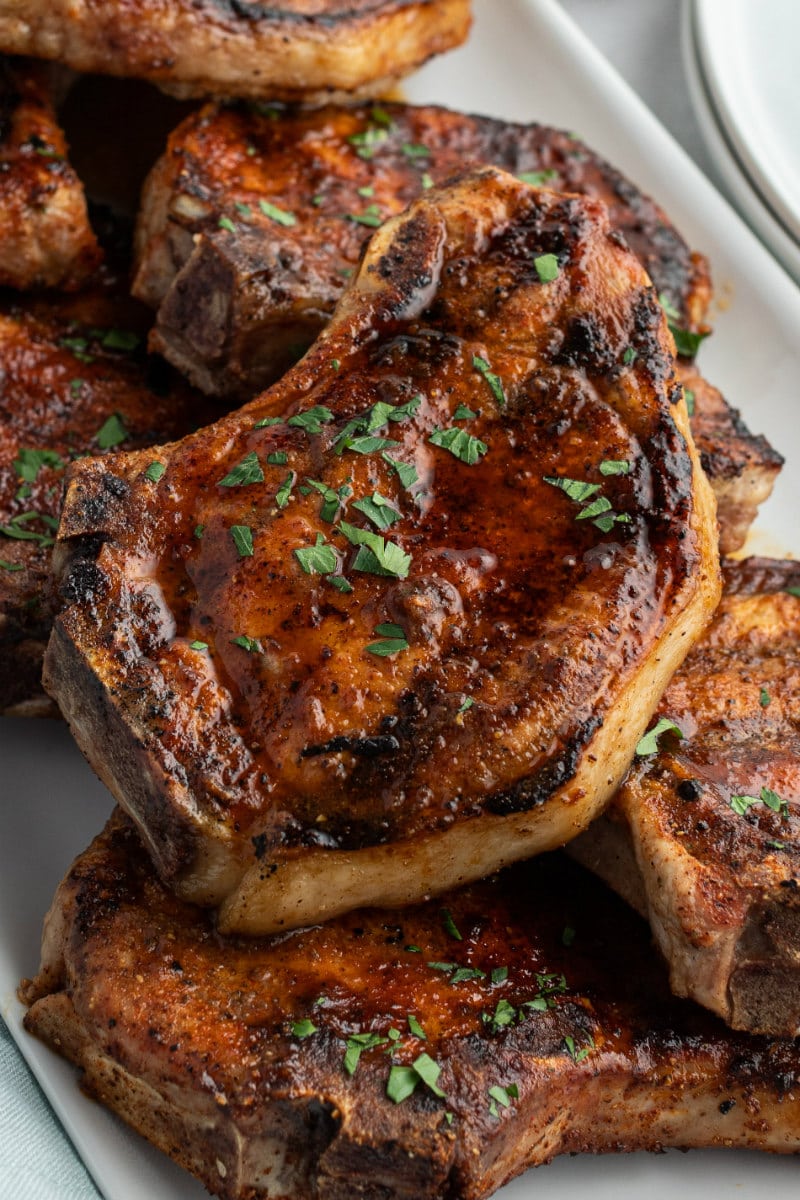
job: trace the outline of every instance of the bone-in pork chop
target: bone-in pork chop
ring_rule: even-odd
[[[41,974],[27,989],[26,1027],[83,1069],[83,1086],[225,1200],[380,1198],[384,1200],[480,1200],[526,1168],[565,1153],[703,1146],[749,1147],[788,1153],[800,1151],[800,1051],[797,1044],[733,1034],[703,1009],[672,997],[645,924],[579,867],[552,855],[400,914],[368,909],[275,941],[222,940],[207,916],[164,890],[131,825],[117,817],[75,864],[60,887],[46,924]]]
[[[153,0],[0,0],[0,50],[59,61],[79,72],[141,77],[181,96],[216,95],[324,103],[334,94],[376,95],[429,58],[462,43],[471,25],[469,0],[170,0],[167,4]]]
[[[47,72],[44,65],[0,56],[0,286],[20,288],[47,287],[71,288],[82,285],[97,266],[102,254],[88,220],[86,201],[82,186],[68,160],[64,135],[56,119]]]
[[[50,586],[50,560],[61,508],[65,468],[75,457],[143,446],[187,433],[208,418],[207,401],[173,378],[163,363],[148,362],[142,352],[147,334],[147,311],[101,284],[77,296],[6,300],[0,311],[0,368],[3,384],[0,394],[0,713],[39,716],[54,708],[41,687],[42,658],[51,627],[56,599]]]
[[[572,851],[650,918],[656,939],[668,961],[673,989],[717,1011],[735,1028],[787,1036],[800,1035],[800,564],[753,558],[725,566],[726,590],[713,622],[667,690],[656,715],[681,729],[682,740],[668,728],[633,768],[607,816],[573,844]]]
[[[621,174],[572,135],[538,124],[521,125],[434,107],[395,104],[378,107],[327,108],[315,113],[210,105],[187,118],[173,134],[144,191],[137,241],[136,295],[158,310],[153,346],[205,390],[249,400],[294,362],[324,327],[371,234],[383,219],[401,212],[426,189],[473,165],[491,164],[559,190],[595,196],[609,205],[613,226],[623,233],[655,284],[679,315],[679,321],[696,327],[703,319],[711,291],[707,263],[689,249],[660,208]]]
[[[491,168],[430,194],[376,232],[358,273],[317,345],[277,386],[213,428],[161,450],[75,464],[59,536],[64,610],[47,654],[46,681],[94,768],[137,821],[163,876],[191,900],[224,905],[222,926],[259,932],[308,923],[367,902],[400,906],[571,839],[610,799],[663,689],[716,606],[719,589],[713,497],[697,461],[664,315],[646,274],[612,229],[602,203],[535,189]]]

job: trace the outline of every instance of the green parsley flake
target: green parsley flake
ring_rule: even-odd
[[[161,479],[166,470],[165,464],[155,460],[149,464],[144,473],[145,478],[153,482],[157,482]]]
[[[588,1044],[581,1048],[577,1048],[574,1038],[570,1035],[564,1036],[564,1044],[572,1060],[577,1064],[585,1060],[595,1047],[594,1041],[591,1035],[587,1035],[588,1039]]]
[[[236,202],[235,207],[238,213],[244,218],[249,219],[252,215],[252,210],[248,204],[244,203]]]
[[[70,382],[70,392],[73,397],[77,397],[81,390],[85,381],[80,378],[73,378]]]
[[[407,464],[393,458],[389,454],[385,453],[381,456],[387,464],[393,468],[397,475],[404,489],[408,490],[420,481],[414,464]]]
[[[60,455],[54,451],[43,449],[31,449],[21,448],[13,464],[17,476],[28,483],[34,483],[42,467],[48,466],[57,469],[62,469],[66,465]]]
[[[687,412],[690,418],[695,415],[695,391],[684,387],[684,394],[687,408]]]
[[[410,648],[403,627],[393,623],[382,623],[375,628],[375,633],[384,640],[377,642],[371,643],[366,646],[367,651],[379,657],[387,657]]]
[[[416,1072],[412,1066],[406,1066],[392,1065],[386,1087],[386,1094],[395,1104],[399,1104],[411,1096],[416,1089],[420,1081]]]
[[[304,572],[308,574],[318,573],[316,574],[328,575],[336,570],[338,562],[335,550],[327,544],[322,534],[318,533],[316,537],[316,542],[314,546],[299,548],[294,549],[294,554]]]
[[[345,214],[346,219],[361,225],[372,228],[377,228],[382,225],[384,219],[377,204],[371,204],[361,213],[349,213]]]
[[[98,446],[102,450],[110,449],[126,440],[128,432],[119,415],[115,413],[110,415],[95,435],[95,440]]]
[[[557,177],[557,171],[553,169],[547,169],[545,170],[521,173],[516,177],[523,183],[533,186],[540,186]]]
[[[279,425],[283,423],[283,418],[277,417],[265,417],[256,422],[253,427],[255,429],[259,429]]]
[[[346,484],[335,490],[322,482],[307,478],[308,487],[317,491],[323,498],[323,504],[320,510],[320,518],[330,524],[335,520],[339,510],[344,504],[346,500],[352,493],[352,489]]]
[[[10,572],[15,572],[22,571],[24,568],[23,564],[13,563],[7,560],[0,559],[0,568]]]
[[[370,186],[364,186],[357,189],[357,194],[364,198],[370,198],[374,196],[374,187]]]
[[[230,532],[237,551],[240,558],[244,558],[253,556],[254,552],[252,533],[251,527],[243,525],[235,525],[230,527]]]
[[[543,284],[554,281],[558,276],[560,271],[557,255],[551,253],[548,253],[538,256],[534,260],[534,266],[540,281]]]
[[[343,448],[364,455],[384,450],[389,447],[394,447],[398,445],[398,441],[388,438],[371,435],[348,438]],[[338,445],[336,450],[340,453]]]
[[[668,319],[669,328],[673,336],[678,354],[683,357],[694,358],[702,342],[709,335],[705,333],[699,333],[688,330],[675,323],[681,320],[681,316],[666,294],[662,292],[658,298],[661,305]]]
[[[317,405],[305,411],[296,414],[286,421],[288,426],[300,428],[310,435],[316,435],[322,432],[322,426],[333,421],[333,413],[325,406]]]
[[[374,1033],[363,1033],[353,1035],[347,1039],[343,1065],[349,1075],[354,1075],[359,1064],[361,1055],[364,1051],[387,1045],[389,1040]]]
[[[363,513],[378,529],[385,530],[401,519],[401,515],[384,496],[375,491],[371,497],[366,497],[354,502],[352,507]]]
[[[236,234],[236,227],[232,220],[227,216],[221,216],[218,221],[219,227],[233,234]]]
[[[629,346],[625,351],[623,355],[623,363],[626,365],[632,365],[638,356],[637,352],[633,347]]]
[[[401,147],[401,151],[407,157],[411,159],[427,158],[431,157],[431,151],[426,145],[422,144],[404,143]]]
[[[203,651],[208,649],[208,643],[200,640],[193,640],[190,644],[190,649],[198,651]]]
[[[360,547],[353,562],[353,569],[364,572],[406,579],[411,563],[411,555],[402,550],[399,546],[368,530],[358,528],[342,520],[338,528],[351,544]]]
[[[488,1094],[490,1098],[489,1110],[492,1117],[499,1117],[498,1105],[507,1110],[511,1105],[511,1101],[518,1099],[519,1095],[518,1085],[513,1083],[505,1087],[497,1085],[488,1090]]]
[[[353,587],[344,576],[333,574],[326,575],[326,581],[330,583],[337,590],[342,593],[353,593]]]
[[[453,420],[468,420],[473,419],[478,415],[467,406],[462,403],[457,408],[453,415]]]
[[[471,697],[466,697],[462,703],[457,711],[457,715],[461,715],[468,711],[474,704],[474,699]]]
[[[205,525],[199,524],[195,526],[193,533],[195,538],[201,539],[204,533],[205,529]]]
[[[269,465],[285,465],[288,461],[288,455],[286,451],[273,451],[268,454],[266,458],[266,463]]]
[[[759,700],[761,707],[765,708],[769,706],[771,702],[771,697],[769,693],[763,686],[760,690],[760,696]]]
[[[408,1014],[407,1019],[408,1026],[410,1031],[413,1036],[422,1040],[427,1040],[427,1036],[416,1017],[412,1014]]]
[[[550,477],[546,476],[542,480],[550,485],[562,489],[570,499],[578,503],[583,503],[600,490],[601,485],[564,477]]]
[[[291,470],[278,489],[275,498],[276,504],[279,509],[283,509],[287,506],[295,481],[296,477]]]
[[[434,181],[432,177],[428,172],[424,172],[421,177],[421,186],[423,190],[429,190],[434,187]]]
[[[666,718],[660,718],[654,727],[645,734],[637,744],[635,752],[637,756],[644,757],[657,753],[659,748],[659,740],[664,733],[671,733],[681,740],[684,736],[683,731],[673,722]]]
[[[386,128],[369,127],[362,132],[349,136],[346,140],[356,148],[356,152],[359,157],[365,160],[371,159],[379,146],[387,141],[388,133]]]
[[[788,594],[794,597],[800,597],[800,587],[796,586],[790,586],[785,589],[786,594]]]
[[[297,223],[297,217],[292,213],[282,209],[263,199],[259,199],[259,206],[262,213],[269,218],[280,225],[286,227],[294,227]]]
[[[630,462],[627,460],[615,460],[605,459],[599,465],[600,473],[604,476],[615,476],[628,475],[630,472]]]
[[[91,354],[87,353],[89,343],[85,337],[73,336],[60,338],[59,345],[69,350],[77,360],[88,364],[93,362],[94,358]]]
[[[490,978],[492,985],[497,985],[506,982],[508,978],[509,971],[507,966],[500,966],[502,967],[493,968],[491,972]]]
[[[485,1014],[487,1024],[491,1032],[497,1032],[513,1023],[517,1015],[517,1010],[505,999],[500,999],[493,1014]]]
[[[231,640],[231,643],[251,653],[264,653],[259,641],[244,635],[239,635]]]
[[[219,481],[219,486],[226,487],[242,486],[264,482],[264,475],[256,451],[251,451]]]
[[[292,1035],[299,1039],[304,1039],[318,1032],[318,1029],[309,1018],[304,1018],[292,1024]]]
[[[104,332],[99,339],[104,349],[126,352],[131,352],[139,346],[141,340],[138,334],[132,331],[120,329],[111,329]]]
[[[450,910],[446,908],[441,908],[440,913],[445,931],[452,937],[459,941],[463,941],[462,936],[456,926]]]
[[[453,962],[428,962],[427,966],[432,969],[448,975],[450,984],[457,984],[486,978],[486,973],[478,968],[460,966]]]
[[[490,388],[498,404],[502,407],[506,404],[506,398],[502,382],[498,375],[493,373],[487,360],[475,354],[472,359],[472,365],[474,369],[484,377]]]
[[[743,816],[755,805],[761,803],[784,819],[788,819],[789,815],[788,801],[784,800],[774,791],[766,787],[762,787],[759,796],[735,794],[730,797],[730,807],[738,815]]]
[[[487,444],[459,428],[452,427],[445,430],[436,429],[429,437],[431,444],[438,446],[448,451],[455,457],[468,465],[474,465],[488,450]]]

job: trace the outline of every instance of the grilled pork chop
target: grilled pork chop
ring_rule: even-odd
[[[609,799],[662,691],[718,602],[714,500],[696,460],[663,312],[641,266],[610,227],[603,204],[530,187],[490,168],[423,198],[377,232],[333,319],[310,353],[279,384],[231,417],[171,447],[75,466],[59,535],[65,608],[47,654],[46,681],[94,768],[137,821],[161,873],[186,898],[223,907],[222,927],[261,932],[308,923],[367,902],[401,906],[572,838]]]
[[[64,471],[72,459],[115,449],[140,447],[187,432],[203,421],[207,402],[136,351],[137,342],[143,348],[147,330],[147,311],[101,286],[80,296],[20,301],[7,298],[0,310],[0,368],[3,384],[0,396],[0,713],[38,716],[52,711],[52,703],[41,688],[42,657],[50,631],[56,599],[50,588],[50,560],[61,507]]]
[[[0,285],[18,288],[48,287],[73,288],[82,284],[98,265],[102,254],[88,220],[86,201],[80,181],[68,161],[64,135],[57,121],[46,69],[40,64],[0,57]]]
[[[536,124],[521,125],[429,107],[394,104],[380,107],[327,108],[317,113],[209,105],[184,121],[173,134],[144,191],[138,234],[134,293],[158,310],[152,344],[204,390],[248,399],[273,381],[300,356],[324,327],[373,230],[384,218],[398,213],[434,183],[439,184],[471,163],[489,163],[518,174],[531,174],[554,189],[596,196],[609,204],[613,226],[623,232],[653,280],[687,325],[701,323],[711,294],[706,260],[691,252],[659,207],[572,135]]]
[[[291,365],[323,328],[374,227],[469,162],[489,162],[559,189],[598,197],[609,205],[612,222],[626,238],[683,326],[700,328],[711,293],[706,260],[691,252],[659,207],[572,135],[539,125],[521,125],[429,107],[398,105],[326,109],[315,113],[210,105],[187,118],[172,135],[144,190],[138,232],[134,292],[158,311],[150,344],[205,391],[247,400]],[[717,498],[722,552],[740,548],[759,504],[768,497],[782,461],[763,438],[753,437],[721,395],[685,361],[680,370],[694,396],[693,432]]]
[[[77,861],[61,886],[47,920],[40,976],[25,988],[27,1028],[83,1069],[83,1086],[225,1200],[367,1198],[371,1200],[480,1200],[523,1170],[561,1153],[725,1145],[794,1153],[800,1151],[800,1053],[797,1044],[735,1035],[704,1010],[672,997],[644,923],[581,869],[558,856],[548,856],[400,914],[370,909],[273,941],[222,940],[206,914],[176,899],[158,881],[134,831],[124,819],[116,818]]]
[[[170,0],[169,5],[147,0],[0,0],[0,50],[60,61],[77,71],[144,78],[180,96],[223,95],[323,103],[333,94],[376,95],[431,57],[463,43],[470,26],[469,0]]]
[[[669,964],[672,988],[679,995],[690,996],[722,1015],[735,1028],[786,1036],[800,1035],[800,600],[800,563],[752,559],[726,565],[724,597],[709,629],[668,688],[656,715],[677,725],[685,736],[662,735],[659,752],[639,759],[605,818],[571,846],[576,855],[650,918],[655,937]]]

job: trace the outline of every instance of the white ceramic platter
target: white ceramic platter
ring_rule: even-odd
[[[730,118],[725,119],[710,75],[698,24],[698,16],[703,10],[696,0],[685,0],[683,16],[683,59],[693,105],[706,145],[719,172],[726,191],[738,209],[796,281],[800,282],[800,240],[795,240],[791,226],[784,223],[773,189],[771,193],[765,176],[754,170],[752,158],[743,151],[741,140],[734,137],[731,131]],[[800,80],[797,80],[797,100],[800,105]],[[774,162],[784,161],[777,154]],[[800,5],[795,11],[800,19]]]
[[[800,293],[736,215],[552,0],[476,0],[477,22],[466,48],[431,64],[408,85],[409,97],[521,120],[540,120],[575,130],[659,199],[689,241],[709,255],[725,310],[718,314],[716,335],[702,347],[702,366],[739,406],[754,429],[765,432],[786,456],[789,464],[763,514],[753,546],[764,552],[800,551],[799,511],[800,425],[796,417],[800,367]],[[73,1070],[23,1033],[14,989],[20,976],[36,971],[41,920],[63,871],[101,826],[111,806],[108,797],[58,724],[0,720],[0,753],[2,757],[3,833],[0,842],[0,1002],[9,1026],[107,1200],[200,1200],[204,1189],[78,1092]],[[727,1200],[795,1200],[798,1175],[797,1162],[751,1153],[699,1153],[565,1159],[522,1177],[499,1194],[507,1200],[576,1200],[590,1191],[596,1200],[675,1200]]]

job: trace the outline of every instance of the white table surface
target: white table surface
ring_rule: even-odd
[[[561,0],[563,6],[715,183],[719,183],[691,109],[681,58],[680,39],[681,0]],[[0,1147],[5,1147],[0,1165],[0,1197],[16,1200],[43,1200],[44,1196],[85,1197],[98,1195],[67,1141],[48,1158],[48,1172],[55,1172],[49,1187],[42,1178],[21,1186],[13,1166],[26,1139],[34,1139],[36,1122],[51,1123],[54,1119],[32,1079],[30,1089],[18,1083],[23,1068],[17,1054],[0,1029],[0,1070],[5,1085],[15,1080],[15,1101],[0,1107]]]

